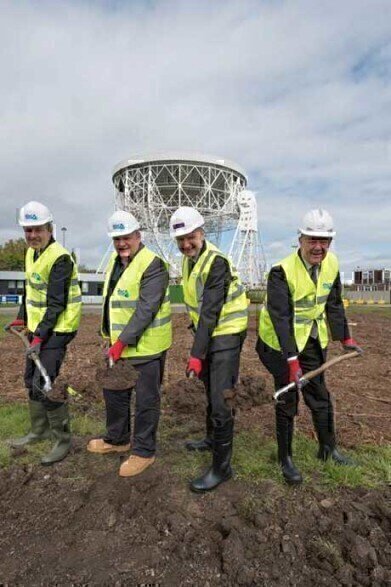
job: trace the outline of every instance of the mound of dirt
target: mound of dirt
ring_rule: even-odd
[[[161,459],[138,479],[120,479],[117,474],[119,458],[93,456],[81,451],[54,469],[18,468],[0,474],[0,556],[1,560],[0,581],[7,584],[34,585],[92,584],[119,585],[153,584],[170,585],[277,585],[387,585],[391,579],[391,555],[390,538],[391,512],[388,491],[340,491],[331,495],[303,490],[288,490],[268,481],[250,490],[238,481],[231,481],[211,494],[200,496],[191,494],[185,482],[175,478]]]
[[[206,405],[205,389],[203,384],[198,378],[189,379],[183,378],[185,379],[180,379],[169,386],[165,386],[165,390],[166,400],[172,412],[182,415],[183,414],[191,414],[197,418],[205,413]]]

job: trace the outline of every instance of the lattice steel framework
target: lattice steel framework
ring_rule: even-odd
[[[255,194],[248,190],[244,190],[239,194],[238,201],[240,208],[240,218],[230,248],[229,254],[241,277],[243,283],[250,288],[256,288],[263,285],[266,268],[266,261],[258,230],[258,222],[257,205]]]
[[[118,164],[113,172],[113,181],[116,191],[115,201],[116,207],[133,213],[140,223],[144,232],[144,240],[170,263],[173,277],[180,274],[180,259],[176,245],[169,236],[169,220],[174,211],[180,206],[193,206],[205,217],[205,229],[210,239],[218,245],[223,231],[233,229],[236,225],[240,214],[238,198],[247,183],[246,175],[234,164],[227,161],[196,156],[192,157],[157,155],[141,159],[131,159]]]

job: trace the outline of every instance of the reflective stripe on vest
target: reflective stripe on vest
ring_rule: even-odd
[[[229,260],[212,244],[206,241],[206,248],[195,264],[189,275],[189,261],[187,257],[183,256],[182,273],[182,280],[185,305],[191,319],[195,327],[197,327],[202,309],[204,287],[211,268],[215,258],[219,256],[227,260],[230,270],[232,278],[228,291],[226,299],[219,317],[217,325],[212,334],[212,337],[228,334],[236,334],[246,330],[248,322],[248,302],[244,287],[241,283],[238,273]]]
[[[110,341],[112,345],[118,338],[128,324],[136,310],[139,298],[141,280],[144,273],[157,255],[146,247],[143,247],[132,260],[123,272],[115,286],[109,301]],[[126,346],[121,354],[121,358],[138,358],[152,356],[164,351],[170,347],[172,340],[171,311],[168,287],[164,298],[156,316],[140,337],[136,346]],[[102,317],[103,326],[103,314],[106,304],[106,300],[111,276],[118,253],[113,253],[110,260],[106,274],[103,294],[104,298]]]
[[[316,286],[312,280],[303,262],[296,251],[279,263],[284,270],[294,308],[294,315],[293,319],[295,340],[299,353],[303,350],[311,333],[312,325],[316,320],[319,339],[322,348],[326,348],[328,341],[327,323],[325,317],[325,308],[328,297],[338,274],[338,261],[334,253],[328,252],[321,265]],[[276,350],[281,350],[280,344],[269,314],[266,300],[260,314],[259,325],[259,336],[266,344]]]
[[[54,241],[43,251],[36,261],[34,261],[34,249],[29,248],[26,253],[25,265],[26,271],[26,297],[27,325],[29,330],[34,332],[45,315],[47,308],[47,293],[51,270],[58,258],[65,255],[71,258],[69,252],[58,243]],[[54,332],[60,333],[75,332],[78,328],[81,316],[81,306],[82,298],[79,284],[76,264],[72,261],[73,267],[68,294],[67,304],[65,309],[57,319]]]

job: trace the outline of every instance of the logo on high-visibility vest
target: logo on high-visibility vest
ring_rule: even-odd
[[[324,289],[331,290],[333,285],[332,283],[328,282],[324,282],[322,285]]]
[[[130,297],[130,295],[128,291],[129,290],[120,289],[120,287],[117,291],[117,293],[120,297],[121,296],[128,298]]]
[[[41,281],[41,276],[38,274],[34,272],[33,271],[32,276],[36,281]]]

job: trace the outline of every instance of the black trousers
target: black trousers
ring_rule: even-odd
[[[53,383],[58,375],[65,357],[67,346],[75,336],[75,333],[59,335],[53,334],[42,345],[39,357],[49,376]],[[33,360],[27,358],[26,361],[24,379],[30,400],[35,401],[42,402],[48,411],[58,409],[65,401],[53,401],[46,397],[42,390],[44,385],[44,381]]]
[[[142,364],[134,365],[138,373],[138,378],[134,389],[136,396],[133,441],[132,453],[142,457],[152,457],[156,451],[156,436],[160,414],[160,389],[164,372],[165,352],[161,357]],[[115,391],[104,389],[103,393],[106,406],[106,433],[103,439],[108,443],[114,445],[122,445],[130,443],[131,433],[131,420],[130,405],[132,389],[128,388],[120,391]]]
[[[311,411],[312,417],[320,442],[326,444],[334,444],[334,420],[333,405],[325,382],[324,373],[313,379],[302,388],[303,399]],[[287,384],[289,380],[289,371],[286,359],[284,359],[282,353],[277,351],[266,345],[259,337],[255,348],[263,364],[273,376],[276,390]],[[304,374],[321,366],[326,361],[326,349],[322,349],[318,339],[309,338],[306,345],[299,355],[299,360]],[[283,395],[280,402],[276,404],[276,419],[277,427],[292,421],[297,412],[299,397],[298,391],[294,390]]]
[[[225,398],[225,392],[232,390],[235,386],[238,380],[240,360],[241,343],[237,343],[239,344],[233,348],[215,351],[208,354],[203,367],[200,378],[203,382],[205,387],[207,398],[206,430],[209,437],[215,441],[224,443],[232,439],[233,431],[234,411]]]

